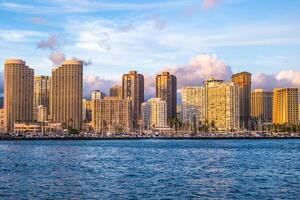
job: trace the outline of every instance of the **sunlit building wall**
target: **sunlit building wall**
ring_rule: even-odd
[[[161,72],[163,73],[157,75],[156,78],[156,96],[157,98],[161,98],[164,101],[166,101],[167,107],[167,118],[169,122],[171,119],[176,117],[177,96],[177,80],[175,76],[170,74],[169,72]]]
[[[25,61],[17,59],[10,59],[5,61],[4,68],[4,124],[6,132],[14,130],[14,124],[17,122],[31,122],[33,118],[33,99],[34,77],[34,70],[30,68],[26,65]]]
[[[276,124],[287,124],[294,125],[298,124],[299,111],[298,96],[298,88],[275,88],[273,91],[273,123]]]
[[[53,122],[57,123],[61,123],[66,126],[71,127],[75,129],[81,130],[82,122],[82,98],[83,76],[83,63],[80,61],[73,60],[69,60],[64,62],[61,66],[57,68],[52,70],[51,84],[50,111],[51,118]]]

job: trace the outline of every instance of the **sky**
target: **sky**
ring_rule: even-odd
[[[156,74],[162,71],[169,71],[177,76],[179,89],[186,86],[199,86],[206,78],[215,78],[229,80],[232,74],[243,71],[252,72],[253,88],[262,88],[270,91],[273,87],[300,87],[300,0],[294,0],[147,0],[15,0],[11,1],[0,0],[0,59],[3,65],[5,59],[12,58],[19,58],[25,60],[28,65],[35,70],[35,75],[51,75],[51,69],[59,65],[65,59],[80,59],[84,61],[84,94],[87,98],[92,90],[100,89],[106,92],[112,85],[120,83],[121,75],[131,70],[135,70],[145,75],[145,92],[147,98],[154,96],[155,89],[154,80]],[[0,70],[0,93],[3,91],[3,66]]]

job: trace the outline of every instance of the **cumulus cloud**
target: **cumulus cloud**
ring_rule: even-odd
[[[218,59],[215,55],[204,54],[202,55],[198,55],[192,58],[188,64],[187,65],[179,66],[173,68],[165,69],[166,72],[166,70],[173,74],[177,77],[178,87],[179,89],[186,86],[197,86],[202,85],[202,82],[207,79],[212,78],[224,80],[228,80],[231,78],[232,72],[231,67],[223,62],[223,61]]]
[[[205,10],[208,10],[215,7],[220,4],[222,0],[203,0],[202,4],[202,8]]]
[[[277,74],[273,75],[274,74],[265,74],[261,73],[254,76],[252,82],[252,88],[255,89],[261,88],[267,91],[271,91],[275,88],[286,87],[296,87],[300,88],[300,72],[298,71],[286,70],[288,71],[281,71]]]
[[[87,66],[86,67],[93,64],[92,60],[90,59],[87,60],[74,57],[73,56],[72,60],[82,61],[83,62],[83,66]]]
[[[110,80],[104,79],[98,76],[94,75],[88,75],[83,78],[83,86],[84,98],[90,99],[90,98],[92,91],[96,90],[100,90],[108,94],[109,90],[112,86],[116,84],[116,82],[112,80]]]
[[[36,45],[37,45],[37,48],[42,49],[48,49],[52,50],[58,47],[58,39],[56,35],[50,35],[49,38],[48,38],[44,40],[39,41]]]
[[[61,64],[65,61],[65,54],[59,51],[54,51],[50,54],[49,58],[52,62],[54,66],[57,66]]]

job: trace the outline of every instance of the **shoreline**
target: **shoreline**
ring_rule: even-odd
[[[10,141],[8,140],[15,141],[19,141],[24,140],[22,141],[45,140],[104,140],[102,141],[109,140],[260,140],[281,139],[300,139],[300,136],[280,137],[272,136],[274,137],[223,137],[219,136],[221,137],[44,137],[36,138],[16,137],[0,137],[0,141]]]

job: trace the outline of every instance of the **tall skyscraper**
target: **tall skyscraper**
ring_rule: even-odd
[[[240,112],[239,107],[240,109],[240,90],[239,86],[238,86],[233,83],[224,83],[223,81],[210,79],[210,80],[205,81],[205,118],[211,125],[213,121],[217,129],[223,130],[240,130],[240,115],[239,117]]]
[[[92,92],[91,97],[92,101],[95,100],[103,99],[106,95],[104,94],[106,93],[99,91],[101,90],[96,90]]]
[[[182,89],[181,90],[182,110],[182,122],[191,124],[194,116],[196,117],[196,121],[198,125],[200,120],[203,124],[205,120],[204,106],[205,108],[205,89],[202,87],[186,87]]]
[[[251,112],[251,74],[247,72],[242,72],[240,73],[234,74],[232,77],[232,82],[236,85],[240,87],[240,116],[241,126],[247,128],[250,120]]]
[[[122,98],[122,86],[116,85],[111,88],[110,89],[110,95],[111,97],[115,97]]]
[[[275,88],[273,91],[273,123],[276,124],[285,124],[294,125],[298,124],[298,88]]]
[[[62,123],[63,124],[79,130],[81,129],[82,121],[82,98],[83,76],[83,64],[81,61],[69,60],[64,62],[61,66],[57,68],[52,70],[51,85],[51,89],[50,114],[53,121],[54,122]]]
[[[92,102],[93,106],[92,111],[92,127],[95,129],[93,130],[97,133],[110,131],[108,132],[130,132],[132,129],[132,105],[130,100],[125,99],[121,99],[117,97],[106,97],[103,99],[99,100],[95,100]]]
[[[5,61],[4,68],[4,122],[6,131],[14,131],[14,123],[18,121],[21,122],[28,122],[32,121],[33,117],[33,98],[34,76],[34,70],[30,68],[26,65],[25,61],[17,59],[10,59]]]
[[[261,120],[264,122],[271,122],[272,120],[272,111],[273,93],[271,92],[267,92],[262,89],[255,89],[255,90],[251,92],[251,118],[259,120]]]
[[[132,104],[133,114],[133,127],[136,128],[138,127],[138,122],[141,118],[141,105],[144,101],[144,76],[141,74],[139,74],[135,71],[131,71],[127,74],[124,74],[122,78],[122,98],[124,99],[131,100]]]
[[[169,72],[162,72],[162,73],[156,76],[156,97],[159,98],[160,98],[167,103],[167,113],[168,113],[167,117],[168,121],[175,117],[176,117],[177,96],[177,80],[175,76],[170,74]]]
[[[50,90],[50,78],[47,76],[38,76],[34,77],[34,108],[39,106],[41,105],[44,107],[49,108]]]

